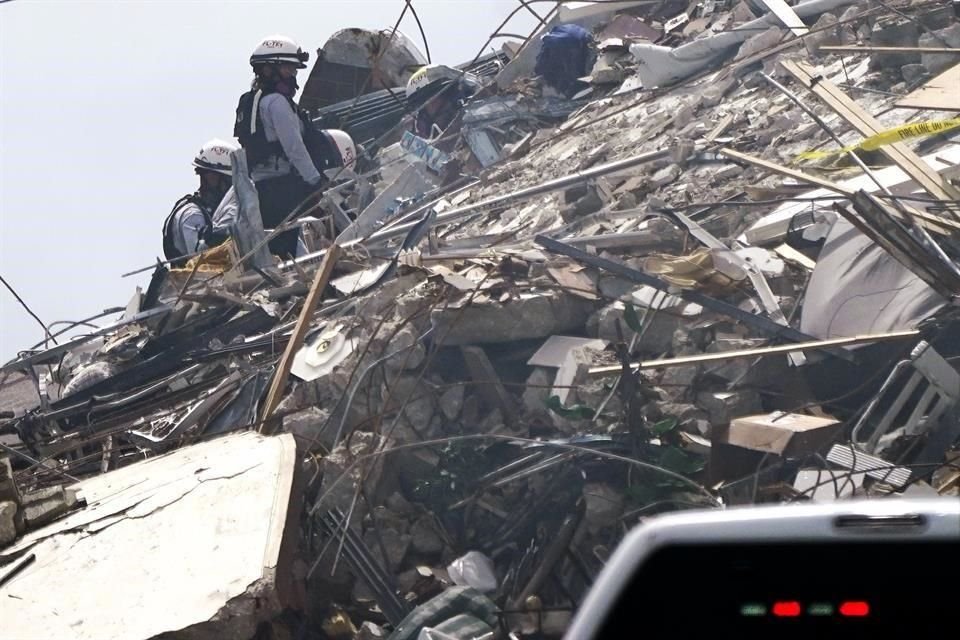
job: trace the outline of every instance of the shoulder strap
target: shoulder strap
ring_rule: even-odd
[[[239,140],[247,155],[248,163],[251,169],[256,165],[267,160],[271,156],[284,157],[283,149],[279,141],[271,142],[267,141],[259,108],[263,98],[272,92],[259,89],[246,92],[242,95],[238,103],[234,132],[235,137]]]
[[[204,216],[205,222],[209,227],[210,223],[210,215],[197,193],[192,193],[184,196],[175,203],[171,211],[165,219],[162,230],[163,247],[165,258],[171,260],[178,258],[184,255],[176,246],[174,239],[177,214],[188,204],[196,204]]]
[[[259,105],[263,94],[262,90],[257,89],[252,98],[252,104],[250,120],[250,135],[252,136],[257,134],[258,129],[262,129],[261,117],[259,113]]]

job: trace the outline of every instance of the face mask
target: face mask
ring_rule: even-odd
[[[229,189],[232,183],[232,179],[224,175],[218,174],[217,179],[204,182],[200,190],[201,198],[208,207],[215,208]]]
[[[288,97],[292,97],[299,88],[296,77],[284,78],[278,78],[274,86],[276,91],[277,92]]]

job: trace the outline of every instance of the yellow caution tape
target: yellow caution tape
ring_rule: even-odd
[[[886,130],[869,137],[857,144],[845,147],[841,149],[832,151],[808,151],[798,155],[796,159],[805,160],[821,159],[858,150],[872,151],[884,146],[912,138],[932,135],[945,131],[960,127],[960,117],[955,119],[923,122],[903,125]]]

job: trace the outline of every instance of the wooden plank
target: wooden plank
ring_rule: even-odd
[[[885,46],[835,45],[837,46],[822,46],[818,48],[822,51],[861,53],[947,53],[960,55],[960,49],[945,47],[909,47]]]
[[[916,90],[896,102],[897,107],[954,111],[960,111],[960,63],[932,79]]]
[[[783,24],[791,30],[794,35],[799,37],[807,34],[809,30],[803,21],[797,15],[791,7],[783,0],[760,0]]]
[[[858,336],[780,345],[762,348],[700,354],[667,359],[644,361],[630,364],[633,370],[643,370],[749,358],[778,354],[784,354],[794,351],[813,348],[839,347],[870,343],[893,341],[920,336],[918,329],[880,334]],[[593,367],[588,372],[592,376],[612,375],[622,373],[622,368],[619,364],[607,366]]]
[[[292,335],[278,364],[261,415],[261,422],[258,431],[264,433],[268,419],[279,404],[288,380],[294,357],[301,347],[310,325],[313,313],[328,283],[334,267],[341,253],[341,247],[334,243],[327,250],[322,262],[315,275],[309,292],[305,300]]]
[[[715,128],[706,135],[705,138],[708,142],[712,142],[724,133],[734,121],[734,115],[730,113],[721,118]]]
[[[721,155],[785,176],[824,188],[844,196],[850,196],[854,194],[855,190],[843,187],[833,182],[804,172],[771,162],[730,149],[725,148],[718,151]],[[954,233],[960,232],[960,223],[903,205],[906,210],[917,219],[918,223],[927,230],[942,235],[948,236]],[[889,207],[888,208],[892,214],[902,218],[901,213]]]
[[[832,83],[822,77],[810,66],[794,61],[784,61],[780,64],[796,79],[825,102],[842,118],[864,137],[873,136],[885,130],[884,126]],[[960,192],[948,185],[940,176],[903,142],[883,146],[880,150],[933,197],[945,200],[960,199]]]

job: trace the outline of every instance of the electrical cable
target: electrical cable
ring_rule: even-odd
[[[32,310],[9,283],[0,274],[0,281],[10,292],[18,302],[27,312],[43,329],[48,340],[52,340],[56,344],[60,344],[52,336],[47,326],[43,322]]]

